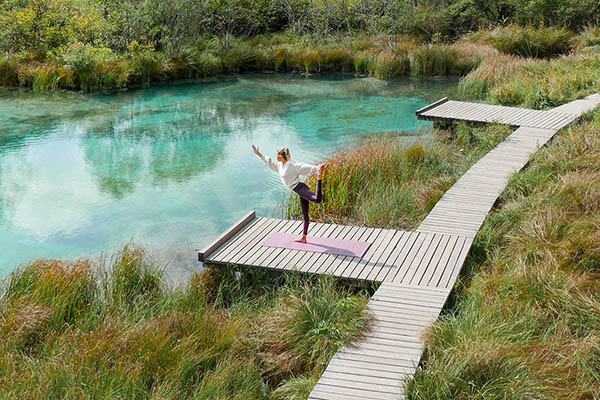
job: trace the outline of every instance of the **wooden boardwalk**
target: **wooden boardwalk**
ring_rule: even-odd
[[[562,127],[567,125],[579,116],[576,112],[572,113],[565,109],[561,110],[545,111],[468,102],[448,100],[446,97],[432,104],[417,110],[416,114],[419,119],[445,123],[451,123],[459,121],[482,122],[486,123],[495,122],[515,126],[558,130]]]
[[[511,175],[526,165],[531,155],[552,138],[555,133],[581,115],[600,104],[600,95],[592,95],[546,112],[443,100],[417,111],[417,118],[444,122],[466,121],[497,122],[522,126],[471,167],[443,196],[415,232],[319,223],[311,224],[309,235],[366,241],[372,244],[362,258],[343,256],[261,246],[271,232],[287,232],[300,233],[301,221],[256,217],[252,211],[199,252],[199,259],[208,264],[231,264],[280,270],[294,270],[314,274],[331,274],[341,278],[381,282],[368,307],[374,318],[373,328],[361,342],[352,347],[339,349],[308,398],[314,400],[363,399],[404,399],[404,381],[413,374],[420,360],[423,346],[422,334],[440,313],[467,256],[474,237]]]

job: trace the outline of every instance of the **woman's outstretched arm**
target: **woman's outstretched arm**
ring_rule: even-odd
[[[259,148],[252,144],[252,149],[257,156],[259,156],[265,163],[268,167],[277,172],[278,172],[277,164],[270,158],[272,157],[265,157],[261,152],[260,154]]]

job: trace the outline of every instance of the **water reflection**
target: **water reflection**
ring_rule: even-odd
[[[199,248],[252,208],[262,215],[271,215],[288,192],[281,185],[276,175],[269,172],[249,149],[251,143],[257,143],[265,154],[272,154],[277,146],[286,145],[292,149],[292,158],[306,162],[314,162],[370,132],[417,128],[414,110],[436,97],[441,89],[455,86],[455,81],[404,80],[387,82],[370,79],[307,79],[285,75],[218,78],[204,82],[161,86],[112,94],[87,95],[68,93],[40,94],[22,90],[0,89],[0,227],[3,254],[0,260],[0,276],[4,276],[21,261],[37,257],[74,257],[110,249],[132,238],[142,241],[167,258],[188,268],[196,268],[193,249]]]

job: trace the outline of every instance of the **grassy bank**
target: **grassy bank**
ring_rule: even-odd
[[[382,79],[402,76],[465,75],[479,64],[481,58],[470,46],[461,44],[421,44],[411,37],[383,35],[348,35],[317,39],[313,36],[302,36],[290,34],[278,34],[249,39],[216,39],[205,42],[201,47],[180,48],[176,54],[169,54],[135,42],[130,44],[126,52],[120,53],[104,47],[96,47],[78,42],[59,48],[51,52],[25,52],[0,55],[0,85],[30,87],[36,90],[50,90],[69,89],[89,91],[108,90],[156,82],[211,76],[227,73],[260,72],[270,71],[297,72],[305,74],[342,72],[352,74],[373,76]]]
[[[488,217],[477,237],[467,264],[474,271],[464,283],[457,305],[438,321],[428,335],[423,367],[408,385],[408,396],[413,399],[596,399],[600,390],[600,320],[600,303],[598,277],[600,265],[599,229],[600,183],[600,112],[595,111],[582,124],[563,131],[545,148],[539,151],[526,169],[512,178],[498,205]]]
[[[0,297],[0,398],[37,399],[41,398],[216,399],[289,399],[306,397],[330,358],[338,347],[360,338],[369,326],[369,316],[365,312],[366,292],[356,289],[352,291],[329,279],[306,279],[289,275],[283,276],[257,272],[240,274],[228,269],[208,270],[194,276],[186,287],[174,290],[165,286],[161,273],[138,246],[127,245],[100,270],[85,259],[69,262],[41,260],[19,268],[3,284]]]
[[[536,30],[526,30],[516,27],[499,30],[478,32],[467,38],[475,43],[497,45],[498,52],[488,52],[483,61],[478,68],[470,72],[460,83],[463,94],[467,97],[475,97],[491,103],[539,109],[554,107],[600,91],[600,30],[596,27],[589,27],[579,35],[566,35],[562,32],[551,34],[542,29]],[[556,57],[543,59],[527,57],[539,52],[552,52]],[[529,49],[529,53],[524,50],[520,52],[511,50],[519,47]],[[560,46],[555,43],[562,40]],[[559,55],[567,51],[567,55]],[[553,51],[553,46],[559,50]]]

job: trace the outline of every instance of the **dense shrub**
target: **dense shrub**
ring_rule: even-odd
[[[466,32],[512,22],[524,25],[563,27],[578,31],[590,24],[598,23],[600,5],[594,0],[519,1],[515,0],[488,1],[478,0],[422,1],[418,2],[408,1],[365,0],[361,1],[327,0],[310,1],[304,0],[228,0],[210,1],[176,0],[166,2],[159,0],[134,0],[116,1],[94,0],[83,2],[75,0],[2,0],[0,10],[0,50],[13,52],[31,48],[48,50],[78,41],[96,47],[106,47],[119,52],[125,51],[132,41],[153,45],[156,50],[172,55],[187,46],[201,46],[206,37],[252,36],[266,33],[288,31],[298,34],[315,34],[322,37],[340,32],[403,33],[414,35],[428,41],[451,40]]]

